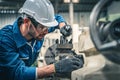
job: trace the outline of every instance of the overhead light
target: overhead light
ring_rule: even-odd
[[[72,0],[73,3],[79,3],[79,0]]]
[[[10,13],[8,14],[13,14],[17,12],[14,10],[0,10],[0,13],[5,14]]]
[[[79,3],[79,0],[64,0],[64,3],[69,3],[71,2],[75,3]]]
[[[1,3],[3,0],[0,0]]]
[[[64,3],[70,3],[71,0],[64,0]]]

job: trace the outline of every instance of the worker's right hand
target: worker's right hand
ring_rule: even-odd
[[[71,73],[72,71],[80,68],[83,67],[83,60],[75,57],[73,57],[71,58],[63,59],[60,61],[56,63],[55,64],[55,69],[56,73]]]

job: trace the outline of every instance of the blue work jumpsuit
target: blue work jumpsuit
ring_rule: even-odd
[[[36,78],[36,67],[30,67],[35,61],[36,60],[40,50],[43,43],[44,39],[43,39],[39,41],[34,40],[34,38],[31,42],[31,45],[29,44],[25,38],[21,35],[18,25],[18,20],[20,17],[14,22],[14,24],[12,25],[8,25],[1,29],[0,32],[0,80],[35,80]],[[59,23],[64,21],[64,18],[63,20],[59,14],[58,16],[57,14],[56,19],[58,22]],[[52,32],[53,31],[57,28],[59,27],[57,26],[53,27],[52,27],[48,29],[48,32]]]

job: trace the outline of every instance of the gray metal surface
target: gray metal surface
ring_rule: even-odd
[[[67,44],[69,45],[65,44],[64,45],[60,44],[55,44],[51,46],[47,49],[47,50],[44,57],[45,57],[46,64],[50,64],[55,63],[55,62],[60,60],[66,57],[66,56],[70,56],[74,55],[74,52],[71,51],[72,47],[72,44]]]
[[[97,56],[92,56],[88,58],[87,57],[87,62],[86,66],[78,70],[72,72],[72,80],[120,80],[120,65],[114,63],[106,59],[104,56],[100,55],[95,55]]]

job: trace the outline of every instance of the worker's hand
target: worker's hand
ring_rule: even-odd
[[[70,36],[72,33],[72,29],[70,25],[67,25],[63,26],[60,30],[61,34],[65,37]]]
[[[83,67],[83,60],[75,57],[70,58],[64,59],[56,63],[55,64],[55,72],[58,73],[71,73],[72,71],[80,68]]]
[[[55,19],[57,20],[59,28],[60,29],[66,25],[66,22],[64,18],[60,15],[55,15]]]
[[[73,56],[81,60],[81,63],[85,64],[84,63],[84,59],[83,55],[77,55]]]
[[[66,37],[72,34],[72,30],[71,26],[66,24],[65,19],[60,15],[55,15],[55,18],[59,24],[58,26],[59,26],[61,34],[65,37]]]

